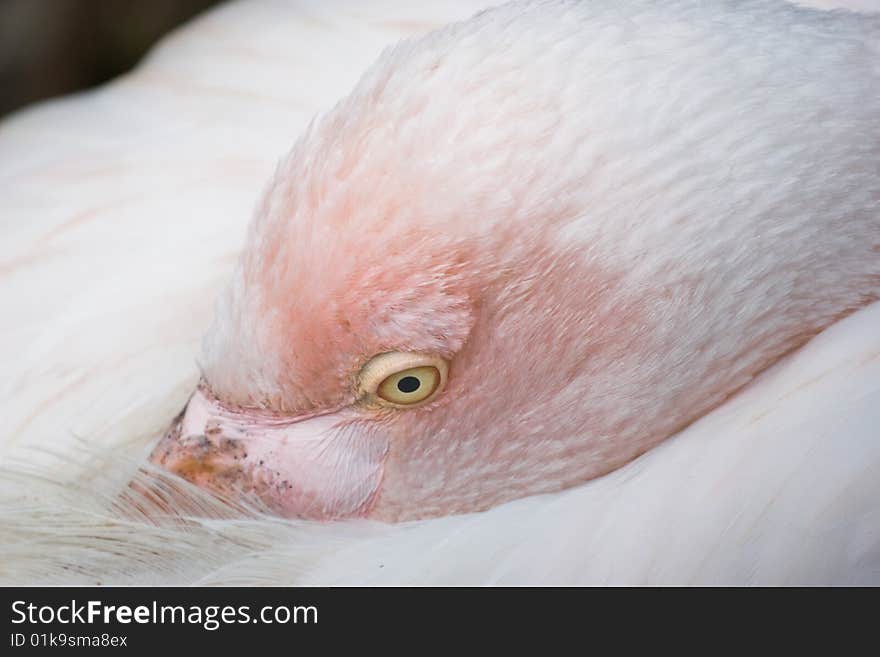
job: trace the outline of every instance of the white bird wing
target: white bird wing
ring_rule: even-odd
[[[0,581],[7,583],[716,583],[880,583],[880,305],[876,304],[834,326],[729,402],[649,454],[607,477],[559,494],[523,499],[483,513],[396,526],[357,522],[322,525],[257,517],[149,521],[118,496],[152,443],[184,403],[198,376],[195,357],[217,293],[229,275],[258,195],[280,157],[317,110],[328,107],[351,87],[365,66],[395,39],[469,16],[488,2],[411,3],[393,0],[371,5],[345,0],[335,3],[237,2],[211,12],[166,39],[136,71],[98,90],[30,109],[0,124],[0,302],[0,361],[4,365],[0,410],[5,421],[0,437]],[[201,499],[202,511],[224,515],[210,500]]]

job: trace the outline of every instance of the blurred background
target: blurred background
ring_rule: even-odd
[[[213,5],[219,4],[221,0],[0,0],[0,118],[19,108],[39,100],[95,86],[131,69],[157,40],[179,25]]]

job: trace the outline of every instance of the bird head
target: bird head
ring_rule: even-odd
[[[567,488],[617,468],[715,406],[759,371],[830,322],[856,290],[841,290],[839,305],[815,304],[799,271],[825,254],[791,228],[810,219],[819,203],[785,182],[800,176],[804,189],[823,190],[833,177],[824,163],[838,146],[809,115],[809,104],[829,97],[818,86],[799,83],[800,59],[769,67],[760,48],[730,49],[715,8],[687,5],[688,22],[665,16],[662,3],[514,3],[392,48],[370,68],[350,95],[311,125],[278,167],[256,210],[238,266],[204,342],[201,382],[186,408],[153,452],[152,461],[201,486],[226,494],[253,493],[282,516],[327,519],[358,516],[394,521],[481,510],[515,498]],[[755,35],[731,10],[726,29]]]
[[[588,418],[600,439],[622,420],[616,410],[585,404],[585,395],[608,395],[614,362],[630,361],[639,332],[635,305],[614,294],[619,276],[589,255],[590,244],[564,240],[562,232],[583,210],[576,196],[581,172],[564,175],[548,164],[576,146],[558,132],[566,130],[557,106],[523,85],[519,57],[497,57],[488,63],[461,42],[475,37],[472,29],[459,29],[402,44],[384,55],[347,99],[313,124],[281,163],[256,212],[234,280],[218,303],[216,318],[204,341],[203,378],[184,412],[153,452],[151,460],[195,483],[217,491],[255,493],[281,515],[316,518],[366,516],[394,520],[482,509],[528,493],[556,490],[609,469],[638,449],[631,443],[580,445]],[[604,369],[607,375],[584,390],[584,382]]]

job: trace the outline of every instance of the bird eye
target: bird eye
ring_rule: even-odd
[[[421,402],[428,398],[435,392],[440,381],[440,374],[436,367],[430,366],[423,366],[405,370],[387,377],[378,387],[377,394],[380,398],[393,403],[404,405]]]
[[[359,384],[361,396],[366,402],[399,407],[410,406],[422,403],[436,396],[445,384],[448,367],[444,360],[428,355],[400,352],[388,352],[375,357],[364,366],[359,377]]]

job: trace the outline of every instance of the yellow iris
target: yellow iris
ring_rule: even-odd
[[[378,387],[377,394],[380,398],[393,403],[404,405],[416,403],[423,401],[432,395],[436,390],[440,382],[440,373],[436,367],[427,365],[408,369],[393,374],[385,379]]]
[[[444,360],[430,355],[400,352],[390,352],[376,355],[361,370],[358,383],[362,400],[368,404],[399,407],[411,406],[422,403],[436,396],[445,384],[448,366]]]

